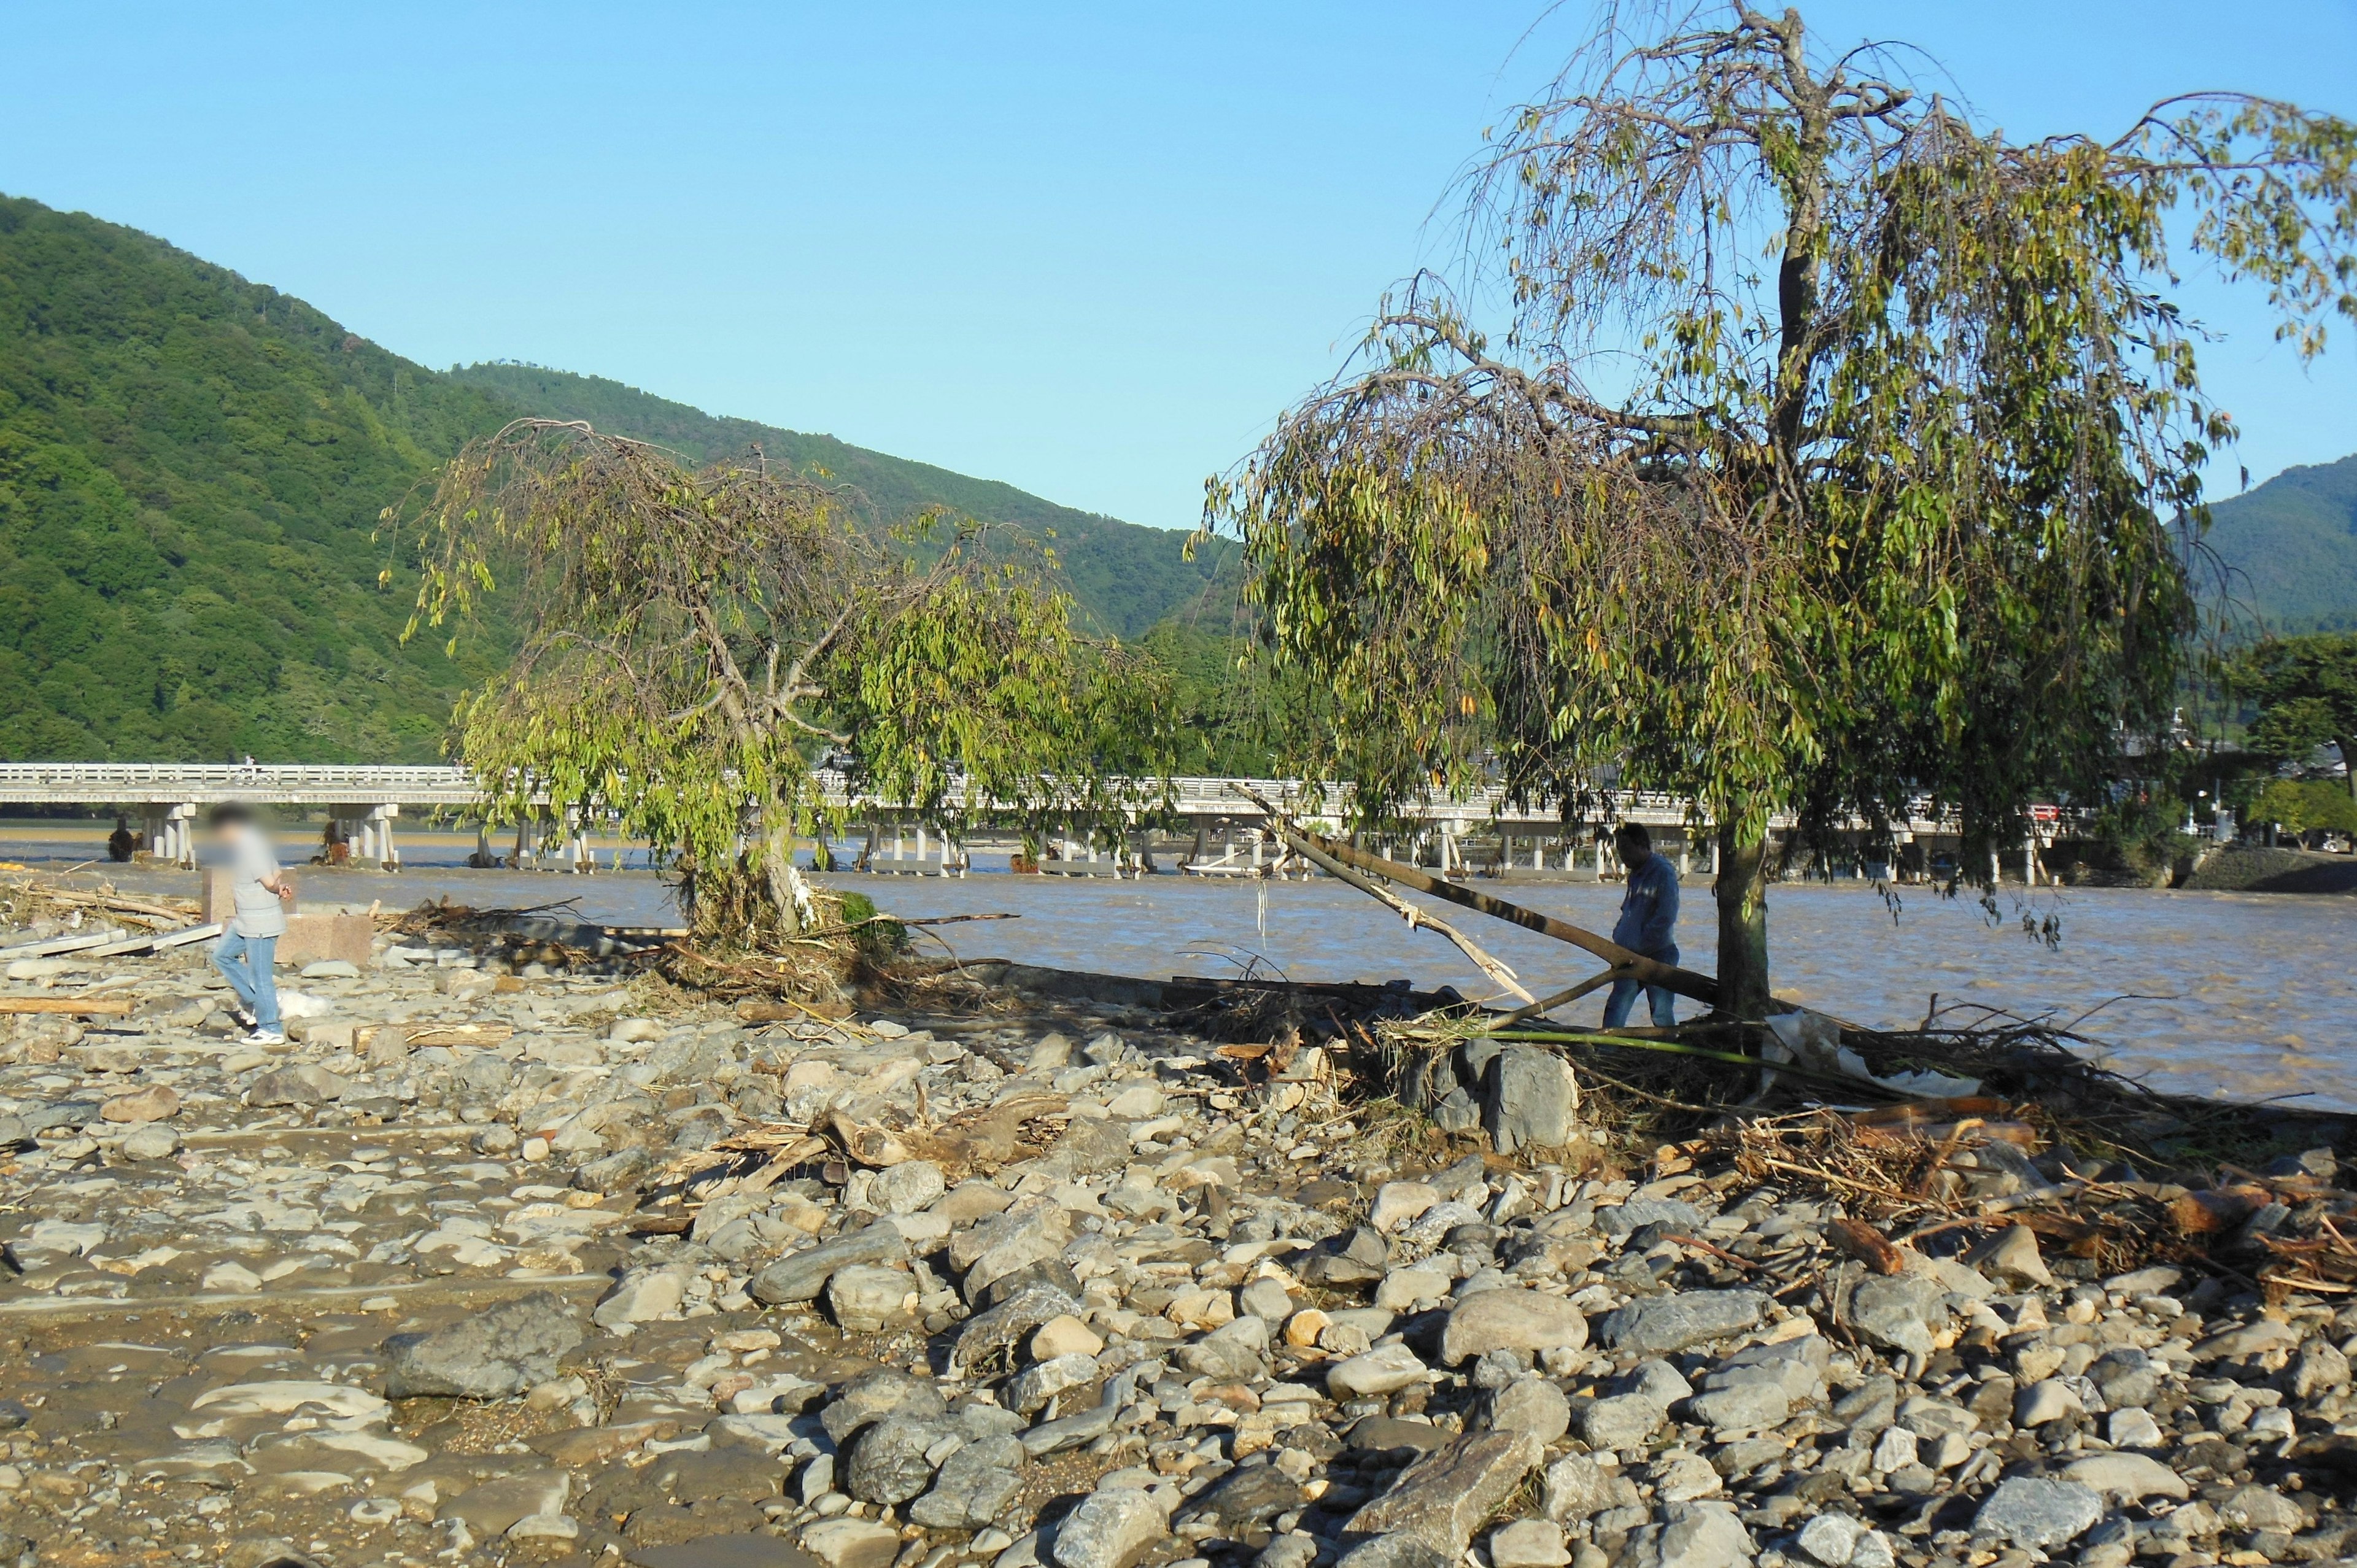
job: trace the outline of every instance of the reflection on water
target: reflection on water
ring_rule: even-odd
[[[2086,1032],[2113,1044],[2114,1064],[2170,1089],[2251,1097],[2305,1095],[2305,1105],[2357,1108],[2357,898],[2095,889],[2001,897],[2005,921],[1993,929],[1976,905],[1909,889],[1899,918],[1863,886],[1791,884],[1771,889],[1771,963],[1779,993],[1863,1024],[1897,1025],[1920,1020],[1932,998],[2071,1018],[2102,1005]],[[838,876],[824,879],[867,892],[887,910],[912,917],[1006,910],[1020,920],[943,928],[936,937],[966,955],[1146,976],[1230,973],[1254,959],[1297,980],[1411,979],[1483,995],[1484,981],[1442,938],[1409,929],[1359,894],[1327,881],[1266,884],[1265,936],[1254,886],[1161,875],[1144,882],[1006,876],[1004,858],[979,855],[971,878]],[[670,924],[678,918],[666,887],[647,872],[575,875],[463,869],[471,839],[404,841],[410,867],[399,875],[304,867],[296,872],[306,900],[407,905],[443,896],[478,907],[521,907],[573,899],[584,918],[619,924]],[[1541,993],[1572,983],[1596,967],[1585,955],[1522,929],[1458,912],[1453,918]],[[1599,930],[1610,928],[1618,886],[1518,884],[1500,889],[1512,899]],[[1714,970],[1717,932],[1707,887],[1687,886],[1677,936],[1686,964]],[[9,841],[2,854],[50,865],[87,856],[85,845]],[[108,868],[121,886],[193,892],[189,874]],[[2023,936],[2023,908],[2061,918],[2059,951]],[[1593,1021],[1602,999],[1590,997],[1574,1014]]]

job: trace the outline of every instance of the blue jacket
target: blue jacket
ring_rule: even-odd
[[[1663,957],[1666,952],[1674,962],[1674,931],[1678,915],[1680,890],[1675,866],[1657,853],[1629,874],[1620,911],[1611,936],[1615,943],[1648,957]]]

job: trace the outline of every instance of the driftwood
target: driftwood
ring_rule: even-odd
[[[1378,900],[1404,917],[1411,927],[1429,928],[1451,941],[1463,954],[1495,983],[1528,1004],[1538,1000],[1522,983],[1512,970],[1452,927],[1353,871],[1332,852],[1333,847],[1292,826],[1268,800],[1248,789],[1244,791],[1262,806],[1288,846],[1328,874]]]
[[[42,1014],[122,1016],[130,1014],[133,1003],[125,998],[47,997],[0,997],[0,1015],[27,1015]]]
[[[1717,1005],[1718,989],[1716,978],[1647,958],[1582,928],[1444,879],[1340,842],[1328,840],[1298,827],[1265,799],[1253,797],[1268,813],[1279,837],[1312,861],[1340,863],[1585,950],[1611,965],[1613,972],[1581,983],[1586,990],[1622,972],[1649,985],[1661,986],[1708,1006]]]

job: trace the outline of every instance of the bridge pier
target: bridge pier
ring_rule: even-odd
[[[193,803],[184,802],[176,804],[150,803],[144,808],[145,840],[152,859],[182,867],[195,865],[193,827],[199,808]]]

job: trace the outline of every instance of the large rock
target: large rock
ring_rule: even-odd
[[[1032,1285],[970,1317],[959,1331],[945,1369],[955,1377],[1004,1353],[1008,1354],[1032,1332],[1059,1316],[1078,1316],[1087,1310],[1074,1295],[1058,1286],[1043,1283]]]
[[[1326,1374],[1329,1391],[1337,1400],[1387,1394],[1413,1384],[1428,1380],[1432,1373],[1405,1345],[1397,1344],[1381,1347],[1335,1363]]]
[[[898,1530],[875,1520],[840,1517],[824,1519],[805,1526],[802,1533],[802,1546],[826,1568],[889,1568],[900,1551],[901,1543]]]
[[[898,1504],[917,1497],[932,1483],[935,1467],[927,1455],[946,1442],[964,1443],[966,1434],[962,1425],[947,1416],[891,1415],[862,1429],[852,1450],[844,1485],[853,1498],[880,1505]]]
[[[1555,1383],[1540,1376],[1521,1377],[1491,1397],[1490,1423],[1493,1430],[1524,1433],[1544,1445],[1555,1443],[1567,1433],[1571,1420],[1567,1398]]]
[[[1560,1522],[1577,1522],[1618,1503],[1620,1487],[1631,1485],[1614,1470],[1608,1470],[1587,1455],[1574,1454],[1555,1461],[1546,1471],[1544,1496],[1544,1511],[1548,1519]]]
[[[585,1335],[571,1307],[553,1294],[538,1293],[482,1308],[443,1327],[426,1332],[393,1335],[383,1342],[388,1398],[436,1397],[488,1400],[509,1398],[554,1376],[563,1359],[582,1344]]]
[[[167,1120],[176,1115],[181,1106],[178,1093],[168,1085],[154,1084],[134,1091],[111,1098],[102,1103],[100,1113],[102,1120],[118,1123],[145,1123]]]
[[[1668,1502],[1662,1509],[1663,1523],[1645,1526],[1631,1534],[1620,1562],[1628,1568],[1731,1568],[1750,1559],[1754,1552],[1752,1541],[1731,1505],[1712,1499]]]
[[[1850,1294],[1849,1321],[1868,1338],[1884,1347],[1927,1358],[1933,1351],[1933,1334],[1947,1325],[1947,1289],[1935,1280],[1921,1273],[1908,1273],[1890,1276],[1869,1275],[1858,1282]]]
[[[827,1283],[825,1294],[830,1312],[840,1328],[848,1333],[875,1332],[914,1318],[918,1297],[917,1284],[911,1273],[877,1264],[853,1264],[835,1271]]]
[[[1126,1568],[1166,1535],[1168,1522],[1160,1503],[1148,1492],[1135,1487],[1111,1487],[1094,1491],[1066,1517],[1057,1532],[1051,1556],[1061,1568]]]
[[[1774,1383],[1762,1381],[1739,1383],[1698,1393],[1686,1402],[1689,1415],[1698,1424],[1727,1431],[1755,1431],[1781,1423],[1791,1414],[1792,1400],[1782,1388]]]
[[[1267,1534],[1270,1521],[1279,1514],[1301,1507],[1305,1499],[1302,1487],[1273,1464],[1240,1468],[1182,1507],[1174,1522],[1190,1535],[1206,1532],[1232,1541],[1245,1541]]]
[[[1578,1088],[1571,1067],[1550,1051],[1527,1046],[1507,1046],[1490,1063],[1484,1075],[1482,1118],[1494,1147],[1502,1155],[1532,1148],[1559,1148],[1572,1142],[1577,1126]]]
[[[910,1160],[876,1173],[868,1190],[869,1201],[890,1215],[907,1215],[920,1211],[946,1193],[946,1183],[940,1166],[931,1161]]]
[[[296,1063],[262,1073],[250,1083],[245,1097],[248,1104],[257,1108],[316,1105],[339,1100],[348,1086],[345,1079],[327,1069],[307,1063]]]
[[[1576,1417],[1582,1439],[1592,1450],[1633,1449],[1642,1444],[1667,1419],[1664,1406],[1644,1393],[1630,1393],[1597,1399],[1584,1407]]]
[[[1441,1340],[1441,1361],[1452,1367],[1493,1349],[1511,1349],[1535,1353],[1555,1348],[1580,1348],[1587,1343],[1587,1326],[1584,1314],[1566,1299],[1519,1288],[1477,1291],[1462,1298],[1450,1313]]]
[[[1008,1434],[971,1441],[949,1455],[941,1466],[931,1490],[909,1504],[906,1513],[911,1521],[935,1530],[976,1530],[988,1525],[1008,1508],[1024,1483],[1028,1456],[1020,1438]]]
[[[815,1300],[837,1271],[857,1265],[874,1265],[900,1261],[906,1257],[907,1243],[897,1230],[888,1224],[870,1224],[861,1230],[781,1259],[755,1274],[747,1288],[751,1297],[768,1305],[780,1305]]]
[[[2091,1487],[2076,1481],[2019,1476],[2004,1481],[1981,1502],[1973,1522],[1973,1534],[2003,1540],[2026,1548],[2047,1548],[2069,1541],[2094,1525],[2104,1516],[2103,1496]]]
[[[2145,1455],[2116,1453],[2089,1455],[2070,1463],[2062,1472],[2064,1480],[2074,1481],[2126,1504],[2154,1495],[2183,1499],[2190,1495],[2188,1482],[2169,1467]]]
[[[592,1320],[600,1326],[619,1331],[638,1323],[654,1320],[677,1310],[684,1298],[685,1283],[682,1271],[672,1267],[630,1271],[593,1309]]]
[[[821,1413],[821,1423],[830,1438],[839,1445],[848,1442],[861,1428],[894,1416],[930,1420],[945,1414],[947,1406],[934,1382],[889,1368],[878,1368],[852,1378]]]
[[[1036,1363],[1013,1379],[1001,1392],[1002,1402],[1009,1408],[1028,1416],[1037,1412],[1060,1395],[1097,1381],[1099,1369],[1094,1357],[1074,1353]]]
[[[1608,1348],[1646,1355],[1664,1355],[1748,1331],[1763,1318],[1767,1297],[1756,1291],[1737,1289],[1685,1292],[1632,1301],[1606,1316],[1601,1326],[1601,1339]]]
[[[1412,1463],[1386,1492],[1358,1510],[1346,1528],[1351,1536],[1409,1535],[1453,1561],[1462,1557],[1476,1531],[1518,1488],[1544,1455],[1541,1444],[1525,1433],[1493,1432],[1457,1438]]]

